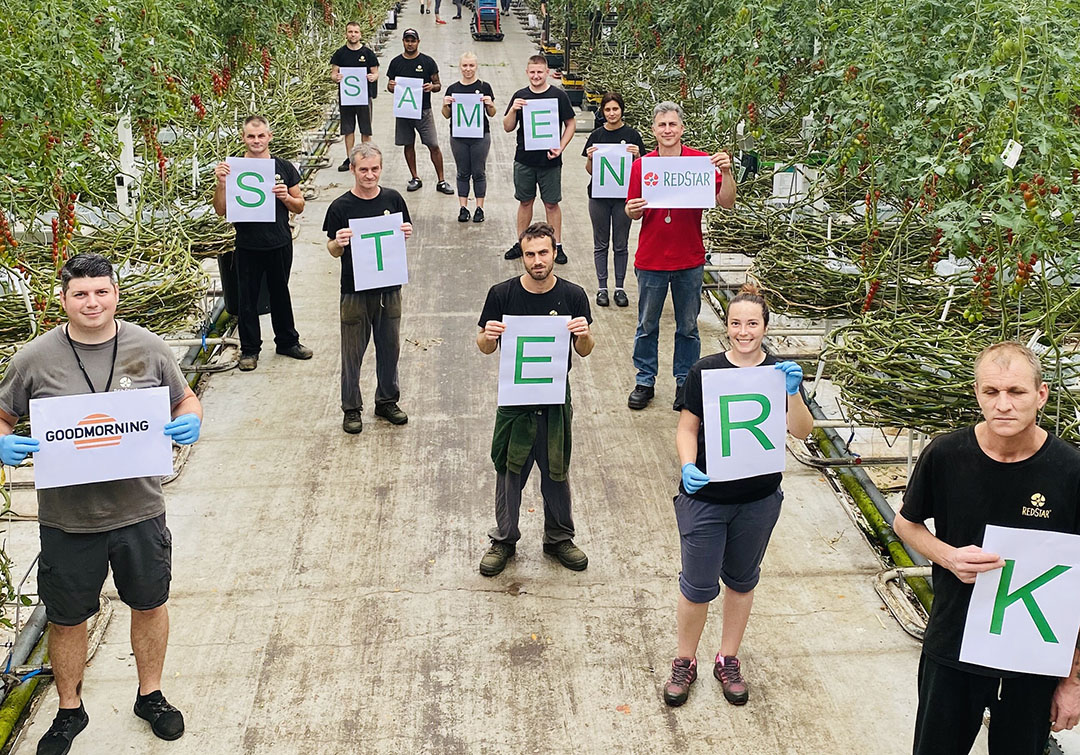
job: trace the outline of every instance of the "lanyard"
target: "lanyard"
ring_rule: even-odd
[[[97,391],[87,372],[71,338],[67,328],[65,327],[64,332],[72,352],[88,386],[93,394]],[[114,341],[111,366],[109,376],[104,391],[109,392],[111,388],[111,384],[113,379],[118,351],[118,340],[119,323],[115,321],[116,332],[114,336]]]

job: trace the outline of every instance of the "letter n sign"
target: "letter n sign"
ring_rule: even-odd
[[[783,373],[771,366],[766,367],[705,370],[701,372],[702,409],[704,413],[706,470],[711,480],[724,481],[783,471],[785,463],[786,407],[787,398]]]
[[[570,334],[567,328],[569,316],[521,316],[505,315],[502,320],[506,328],[501,339],[498,405],[506,406],[561,404],[565,402],[567,373],[570,344]]]
[[[625,199],[628,194],[629,177],[632,160],[632,156],[627,150],[625,144],[614,144],[610,145],[597,145],[597,150],[593,153],[591,195],[595,198],[616,198]]]

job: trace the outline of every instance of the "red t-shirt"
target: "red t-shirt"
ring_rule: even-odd
[[[703,209],[653,209],[645,208],[635,258],[635,269],[662,271],[682,270],[704,265],[705,253],[701,224]],[[641,198],[641,160],[635,160],[632,165],[627,199]],[[683,146],[681,156],[707,156],[708,153]],[[720,188],[722,181],[722,173],[716,172],[716,189]],[[655,149],[644,156],[652,157],[659,156]],[[670,223],[665,222],[670,213]]]

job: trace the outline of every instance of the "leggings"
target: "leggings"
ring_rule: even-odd
[[[589,210],[593,228],[594,246],[594,260],[599,288],[607,288],[608,272],[608,255],[609,237],[613,251],[615,272],[615,287],[623,288],[628,262],[628,238],[631,225],[631,221],[624,211],[625,200],[614,198],[589,198]]]
[[[450,138],[451,148],[457,167],[456,178],[458,197],[468,197],[471,177],[477,199],[486,197],[486,160],[491,146],[491,136],[488,131],[482,139],[470,138]]]

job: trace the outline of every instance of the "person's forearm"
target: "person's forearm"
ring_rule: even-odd
[[[517,117],[516,112],[512,110],[503,117],[503,124],[504,130],[508,133],[513,132],[517,125]]]
[[[574,348],[576,353],[581,357],[586,357],[591,353],[595,346],[595,341],[591,333],[584,336],[577,336],[574,340]]]
[[[344,247],[337,242],[336,239],[330,239],[327,243],[327,248],[332,257],[339,258],[344,254]]]
[[[561,140],[560,149],[563,150],[568,146],[573,137],[576,130],[576,119],[569,119],[564,122],[564,129]]]
[[[696,463],[698,438],[696,431],[692,432],[681,426],[677,429],[676,436],[676,447],[680,468],[688,463]]]
[[[478,335],[476,341],[478,347],[481,352],[485,354],[490,354],[494,352],[498,345],[498,340],[494,341],[488,338],[485,332],[481,331]]]
[[[218,216],[224,217],[226,213],[226,201],[224,185],[220,183],[215,185],[215,189],[212,202],[213,208],[215,212]]]
[[[799,392],[788,397],[788,407],[787,422],[788,432],[793,436],[804,440],[813,431],[813,417]]]
[[[195,394],[188,388],[185,397],[172,408],[172,419],[187,414],[192,413],[199,417],[201,422],[203,415],[201,403]]]
[[[288,194],[281,200],[283,203],[290,212],[297,215],[302,213],[305,207],[305,199],[301,196],[295,196],[291,194]]]
[[[719,206],[727,209],[731,209],[735,206],[736,192],[736,186],[733,173],[729,172],[727,173],[722,173],[723,178],[720,190],[717,194],[717,202]]]
[[[940,565],[945,565],[946,555],[954,549],[931,533],[924,524],[911,522],[899,514],[895,518],[893,527],[895,532],[902,540],[931,561]]]

